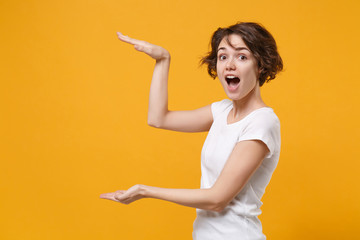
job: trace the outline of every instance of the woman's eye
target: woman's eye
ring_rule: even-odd
[[[226,58],[226,56],[224,55],[220,55],[219,58],[219,60],[225,60]]]
[[[246,60],[247,59],[246,56],[242,55],[240,55],[239,58],[241,60]]]

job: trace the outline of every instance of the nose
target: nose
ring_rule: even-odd
[[[229,58],[227,62],[226,63],[225,68],[226,66],[226,70],[235,70],[236,68],[234,62],[232,58]]]

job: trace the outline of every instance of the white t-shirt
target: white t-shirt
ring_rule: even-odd
[[[194,223],[193,240],[261,240],[267,239],[262,232],[262,226],[257,216],[261,214],[260,208],[262,204],[261,199],[276,167],[279,159],[280,147],[280,122],[272,108],[264,107],[255,110],[239,121],[231,124],[227,124],[227,118],[230,111],[234,106],[231,100],[226,99],[221,101],[213,103],[211,107],[214,120],[204,144],[201,155],[201,188],[211,188],[216,181],[233,149],[238,142],[245,140],[261,140],[266,144],[270,151],[256,171],[251,177],[241,191],[222,212],[218,212],[196,209],[197,217]]]

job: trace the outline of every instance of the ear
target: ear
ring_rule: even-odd
[[[258,80],[260,76],[264,69],[263,68],[259,66],[257,71],[258,75],[257,73],[257,78]]]

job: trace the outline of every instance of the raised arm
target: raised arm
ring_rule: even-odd
[[[134,45],[134,48],[139,51],[145,53],[156,60],[150,89],[148,115],[148,124],[151,126],[164,129],[187,132],[195,132],[208,131],[213,121],[210,105],[191,111],[169,111],[168,106],[168,79],[170,63],[171,58],[169,52],[165,49],[159,46],[143,41],[131,38],[118,33],[118,38],[122,41]]]

